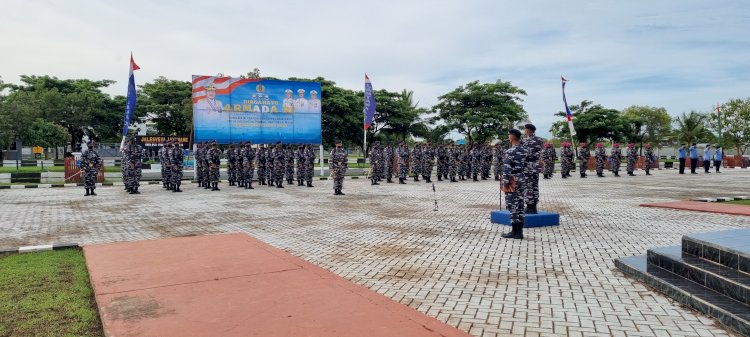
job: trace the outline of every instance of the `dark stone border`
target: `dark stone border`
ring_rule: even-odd
[[[76,243],[57,243],[49,245],[45,245],[50,247],[46,249],[36,250],[32,252],[38,251],[59,250],[66,249],[81,248],[80,244]],[[23,248],[32,247],[34,246],[20,246],[22,247],[6,248],[0,248],[0,255],[4,254],[13,253],[19,253]],[[43,245],[38,245],[41,246]]]

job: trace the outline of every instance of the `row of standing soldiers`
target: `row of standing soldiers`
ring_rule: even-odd
[[[298,186],[313,187],[312,180],[314,175],[315,153],[311,145],[299,145],[296,149],[291,146],[283,146],[279,141],[274,145],[261,145],[257,148],[253,147],[251,142],[241,142],[237,145],[230,143],[222,153],[217,144],[214,140],[209,146],[207,142],[198,143],[195,154],[198,185],[207,189],[218,190],[221,159],[225,157],[227,164],[227,172],[229,185],[247,189],[253,189],[252,184],[257,169],[257,179],[260,185],[265,185],[272,187],[283,188],[283,181],[287,180],[287,184],[292,184],[295,179]]]
[[[433,147],[431,142],[415,144],[410,150],[402,140],[395,149],[389,144],[382,147],[377,140],[370,149],[369,153],[370,163],[370,179],[372,185],[378,185],[383,178],[390,184],[395,174],[399,180],[399,184],[405,184],[408,176],[412,177],[415,182],[420,181],[420,176],[426,183],[430,183],[436,166],[436,174],[438,181],[448,180],[452,182],[469,179],[476,181],[489,179],[494,163],[494,178],[498,181],[502,166],[504,147],[499,143],[493,146],[485,145],[466,146],[449,143]]]
[[[168,140],[164,144],[158,151],[158,155],[161,166],[162,184],[164,188],[173,192],[183,192],[180,188],[183,174],[184,153],[182,145],[179,142]]]
[[[576,155],[569,142],[563,142],[561,150],[561,174],[562,178],[568,178],[575,164],[575,159],[578,158],[579,172],[581,178],[586,178],[589,160],[591,156],[591,152],[585,143],[580,144],[577,155]],[[609,160],[610,170],[615,176],[619,176],[619,172],[623,159],[623,155],[622,151],[617,143],[614,144],[608,156],[602,144],[598,143],[594,151],[595,169],[598,177],[604,177],[605,162]],[[551,143],[545,143],[542,153],[542,160],[544,165],[543,174],[545,179],[550,179],[554,171],[554,163],[557,158],[555,150]],[[627,162],[626,166],[626,170],[629,176],[635,176],[634,172],[637,161],[639,157],[637,149],[633,143],[629,143],[625,154]],[[654,155],[652,150],[650,144],[645,144],[644,167],[646,175],[650,175],[650,170],[654,164]]]
[[[144,153],[142,147],[138,145],[133,137],[129,137],[121,150],[121,166],[122,178],[125,186],[125,190],[132,194],[140,194],[139,190],[140,182],[142,175],[142,161]]]

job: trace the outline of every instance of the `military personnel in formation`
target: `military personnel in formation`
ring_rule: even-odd
[[[494,157],[494,177],[495,181],[499,181],[502,173],[503,162],[503,158],[504,150],[501,142],[499,142],[494,145],[493,153]]]
[[[443,178],[447,178],[447,164],[448,160],[446,144],[441,144],[436,148],[436,153],[437,181],[443,181]]]
[[[619,172],[622,160],[622,155],[621,150],[618,143],[614,143],[611,152],[610,158],[610,162],[611,170],[616,177],[619,177]]]
[[[244,141],[240,141],[235,151],[235,155],[236,159],[235,166],[236,164],[235,170],[236,184],[239,189],[245,187],[244,177],[244,165],[245,155],[246,149]]]
[[[471,167],[470,171],[473,181],[478,181],[478,178],[481,172],[481,167],[482,155],[481,150],[479,145],[475,145],[470,152],[471,156]]]
[[[422,148],[422,175],[426,183],[432,183],[431,179],[432,173],[434,167],[435,159],[435,152],[431,142],[429,140]]]
[[[574,163],[574,152],[571,147],[571,143],[567,142],[563,142],[563,146],[561,150],[561,175],[563,179],[571,177],[570,173],[573,167]]]
[[[255,166],[255,160],[257,155],[257,151],[252,146],[252,142],[248,141],[245,145],[246,149],[245,153],[244,166],[244,175],[245,189],[254,189],[252,186],[254,176]]]
[[[604,177],[604,174],[603,174],[605,166],[606,152],[604,148],[602,143],[597,143],[595,153],[594,151],[595,162],[595,166],[596,172],[598,177]]]
[[[590,151],[586,143],[580,143],[579,153],[578,154],[580,177],[583,178],[587,178],[587,172],[589,160],[591,156]]]
[[[459,164],[458,162],[459,167],[458,172],[460,181],[464,181],[466,178],[470,178],[470,168],[471,156],[470,149],[464,145],[461,145],[459,150]]]
[[[276,157],[275,154],[275,145],[273,146],[269,146],[266,152],[266,166],[267,164],[266,172],[266,176],[267,184],[270,188],[276,186],[276,165],[275,161]]]
[[[385,147],[384,146],[383,153],[384,170],[383,174],[386,179],[387,183],[392,183],[393,169],[394,153],[394,149],[389,141]]]
[[[265,145],[261,145],[257,152],[257,173],[259,182],[258,185],[266,185],[265,177],[266,179],[266,153],[267,149],[266,149]]]
[[[382,153],[379,141],[375,141],[372,146],[369,153],[370,159],[370,175],[371,185],[379,185],[378,181],[379,181],[381,176],[382,172],[381,172],[383,164]]]
[[[314,175],[314,170],[316,158],[314,149],[312,144],[308,144],[305,148],[304,156],[305,164],[305,179],[307,187],[313,187],[312,182]]]
[[[336,140],[335,144],[335,148],[331,150],[329,157],[329,167],[334,181],[333,185],[334,191],[334,195],[345,195],[342,191],[345,174],[348,167],[348,159],[346,150],[342,148],[342,143],[340,140]]]
[[[411,168],[415,183],[419,181],[419,177],[422,173],[422,156],[421,145],[418,143],[414,145],[411,154]]]
[[[539,199],[539,175],[541,172],[541,168],[539,164],[541,152],[543,147],[544,141],[543,139],[535,135],[536,128],[533,124],[529,123],[524,126],[524,137],[522,141],[522,146],[526,155],[524,171],[524,180],[525,184],[524,189],[524,201],[527,207],[525,212],[531,214],[537,214],[537,206]]]
[[[199,187],[203,187],[202,174],[202,165],[203,147],[202,143],[198,142],[197,144],[196,142],[196,148],[194,154],[194,162],[196,178]]]
[[[170,163],[168,159],[168,154],[170,150],[171,145],[169,140],[165,140],[162,145],[158,151],[158,157],[161,168],[162,185],[164,189],[170,189],[170,185],[171,181],[170,176],[169,176],[171,172]]]
[[[183,175],[183,166],[184,158],[183,149],[178,142],[175,141],[169,148],[167,152],[167,158],[170,164],[171,173],[170,176],[170,188],[173,193],[182,192],[180,188]]]
[[[646,174],[647,175],[651,175],[650,170],[653,164],[654,160],[654,155],[650,144],[646,144],[645,146],[644,163],[644,167]]]
[[[460,155],[459,149],[452,142],[447,145],[447,154],[448,158],[447,167],[448,177],[451,182],[457,182],[456,178],[458,173],[459,163],[459,153]]]
[[[101,166],[101,158],[97,152],[93,141],[89,140],[87,144],[87,150],[82,154],[79,165],[79,168],[82,172],[84,183],[84,187],[86,191],[85,196],[93,196],[97,195],[95,192],[98,172]]]
[[[489,179],[493,158],[493,152],[488,145],[482,144],[482,165],[481,163],[482,170],[482,180],[486,180]]]
[[[550,179],[553,175],[555,162],[557,158],[557,155],[553,145],[551,142],[546,142],[542,151],[542,159],[544,166],[543,171],[543,175],[544,179]]]
[[[122,144],[121,150],[120,148],[121,159],[120,163],[121,169],[122,181],[124,186],[124,190],[128,191],[127,181],[129,162],[129,160],[127,156],[127,147],[130,141],[126,140],[127,141]]]
[[[130,194],[140,194],[139,189],[142,172],[141,170],[142,166],[142,160],[143,152],[141,147],[135,142],[134,138],[130,138],[127,144],[128,172],[126,179],[126,185]]]
[[[505,238],[523,239],[524,215],[524,196],[525,176],[527,154],[526,147],[521,144],[521,132],[516,129],[511,129],[508,134],[508,138],[510,142],[510,147],[504,154],[502,182],[503,189],[505,192],[505,200],[507,209],[510,213],[510,217],[512,230],[501,236]]]
[[[211,169],[209,153],[212,148],[208,142],[204,142],[203,152],[202,157],[202,176],[204,189],[212,189],[211,178]]]
[[[405,181],[408,175],[410,156],[409,149],[405,145],[404,141],[400,141],[399,146],[396,150],[397,158],[398,158],[397,165],[397,173],[399,181],[399,184],[406,184]]]
[[[287,145],[285,153],[285,175],[288,185],[293,185],[295,166],[295,152],[292,145]]]
[[[235,155],[235,149],[234,144],[230,142],[227,148],[224,153],[224,157],[227,159],[227,168],[228,186],[235,186],[236,176],[236,163],[237,159]]]
[[[278,188],[284,188],[283,183],[285,171],[286,160],[285,155],[285,151],[282,146],[281,142],[277,142],[272,152],[272,158],[273,166],[272,172],[271,185],[274,185]]]
[[[307,169],[307,162],[305,156],[305,145],[299,144],[294,152],[294,158],[296,161],[297,186],[303,186],[306,179]]]
[[[635,176],[634,171],[636,162],[638,157],[637,152],[637,150],[632,142],[627,145],[628,150],[627,151],[627,163],[626,170],[629,176]]]
[[[220,177],[221,155],[221,151],[218,146],[217,142],[215,140],[211,142],[211,146],[207,153],[207,158],[209,169],[208,176],[209,174],[209,182],[211,191],[219,191],[218,184]]]

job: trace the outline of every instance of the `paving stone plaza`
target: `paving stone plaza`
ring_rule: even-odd
[[[436,193],[425,183],[369,185],[369,180],[345,180],[343,196],[333,196],[331,182],[316,181],[316,188],[289,186],[283,190],[261,186],[252,191],[222,185],[222,191],[212,192],[187,183],[184,193],[169,193],[157,185],[144,185],[141,195],[127,195],[120,186],[97,188],[98,197],[84,198],[82,188],[0,190],[0,247],[71,242],[85,244],[233,232],[243,232],[476,336],[534,335],[629,336],[724,336],[732,334],[709,318],[684,307],[615,270],[614,258],[644,254],[648,248],[678,245],[682,234],[750,227],[749,217],[641,207],[640,203],[750,194],[750,170],[727,169],[721,174],[678,175],[676,170],[661,170],[648,177],[638,170],[635,177],[580,178],[540,180],[541,210],[560,212],[561,226],[526,229],[525,240],[501,239],[504,228],[490,223],[489,212],[500,207],[498,184],[494,181],[448,183],[436,182]]]

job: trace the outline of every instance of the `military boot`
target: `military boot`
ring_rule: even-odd
[[[515,233],[516,227],[514,224],[515,223],[511,223],[512,230],[508,232],[501,235],[502,238],[513,238],[515,237]]]
[[[180,184],[182,183],[177,182],[179,183],[175,184],[173,189],[172,190],[173,193],[182,192],[181,188],[180,190]]]
[[[515,228],[514,233],[513,239],[523,239],[523,229],[524,223],[519,221],[520,222],[515,223],[513,227]]]
[[[95,192],[95,188],[91,188],[91,190],[90,195],[92,196],[96,196],[97,194]]]
[[[90,189],[88,188],[85,189],[86,192],[84,196],[90,196]]]
[[[315,187],[313,186],[311,181],[308,181],[306,185],[308,187]]]
[[[393,182],[391,177],[388,177],[387,179],[387,183],[392,183]]]
[[[442,176],[440,175],[437,176],[438,181],[443,181]]]
[[[252,186],[252,180],[248,182],[246,188],[247,189],[255,189]]]

